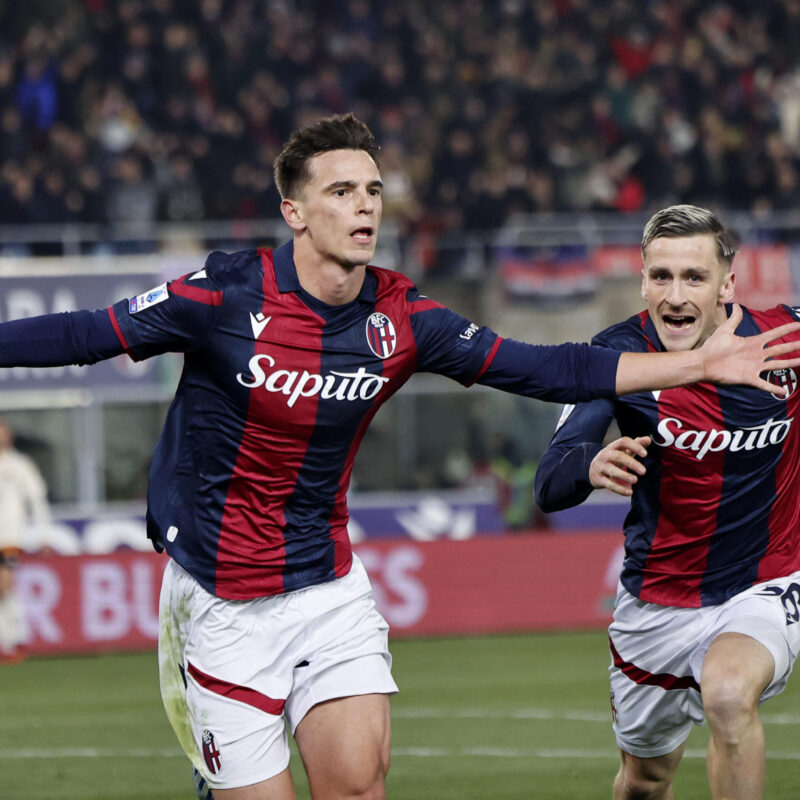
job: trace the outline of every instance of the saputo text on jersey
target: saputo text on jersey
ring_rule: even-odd
[[[720,430],[713,428],[709,431],[695,430],[689,429],[677,434],[670,429],[671,424],[677,429],[683,429],[683,424],[678,418],[668,417],[659,422],[657,430],[661,440],[654,435],[652,443],[664,447],[673,446],[678,449],[697,451],[696,458],[701,461],[708,452],[717,452],[728,449],[733,452],[748,450],[760,449],[779,444],[787,438],[794,417],[780,420],[770,419],[760,425],[736,429],[732,431],[725,429]]]
[[[367,372],[362,366],[356,372],[346,372],[332,371],[324,376],[306,371],[299,371],[279,369],[269,372],[262,369],[262,361],[270,367],[275,367],[275,359],[267,354],[257,354],[252,357],[248,364],[251,376],[240,373],[235,377],[241,385],[251,389],[263,386],[267,391],[287,395],[287,406],[292,407],[300,397],[310,397],[320,393],[321,398],[352,401],[373,399],[379,392],[383,385],[389,382],[389,378]]]

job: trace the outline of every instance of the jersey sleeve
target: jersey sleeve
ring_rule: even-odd
[[[112,322],[109,308],[92,311],[85,310],[44,315],[16,320],[0,324],[0,367],[44,367],[74,365],[87,365],[122,354],[125,350],[125,346]]]
[[[411,325],[417,348],[417,371],[442,374],[466,385],[473,384],[485,369],[495,353],[500,340],[496,333],[486,327],[480,327],[444,306],[421,295],[414,289],[409,290],[407,299],[409,304]]]
[[[411,323],[418,349],[417,369],[446,375],[468,386],[475,382],[510,392],[557,402],[570,402],[615,395],[616,369],[620,354],[583,344],[569,344],[553,346],[534,345],[503,338],[487,327],[481,327],[447,308],[417,293],[416,289],[411,289],[408,296],[411,313]]]
[[[535,478],[535,499],[540,508],[547,513],[579,505],[594,491],[589,479],[589,468],[593,459],[602,448],[605,436],[614,416],[614,401],[606,399],[598,399],[593,401],[565,407],[552,440],[540,459]]]
[[[503,390],[548,401],[571,403],[602,397],[615,397],[616,373],[620,352],[581,343],[571,343],[549,346],[528,344],[504,338],[499,344],[492,358],[478,379],[479,383]]]
[[[214,327],[222,304],[223,294],[209,268],[205,268],[195,273],[185,275],[168,283],[162,284],[139,296],[117,302],[110,310],[112,320],[127,351],[136,361],[167,352],[188,352],[199,348],[205,343]]]
[[[588,475],[591,462],[603,447],[606,434],[615,416],[617,405],[612,398],[600,398],[565,407],[551,441],[540,460],[535,478],[535,499],[540,508],[547,513],[575,506],[584,501],[594,491]],[[642,317],[636,316],[603,331],[592,338],[592,349],[607,352],[630,351],[647,351],[647,342],[642,333]]]

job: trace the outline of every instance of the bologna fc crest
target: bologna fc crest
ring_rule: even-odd
[[[385,314],[377,312],[370,315],[366,324],[366,336],[368,344],[372,352],[381,359],[385,359],[391,356],[396,349],[397,337],[394,325]]]
[[[202,735],[202,751],[205,762],[209,770],[212,774],[216,774],[220,770],[221,766],[220,752],[217,746],[213,733],[206,729]]]
[[[790,368],[788,369],[780,369],[768,371],[767,380],[771,383],[780,387],[786,387],[788,391],[787,395],[773,394],[776,399],[783,400],[788,399],[795,391],[797,387],[797,376],[794,370]]]

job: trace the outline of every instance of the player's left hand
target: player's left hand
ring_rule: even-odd
[[[652,440],[650,436],[629,437],[624,435],[605,446],[591,461],[589,469],[589,481],[594,488],[603,488],[625,497],[630,497],[633,492],[632,486],[638,481],[638,476],[645,475],[646,469],[639,459],[646,458],[647,448]]]
[[[729,318],[706,341],[699,350],[703,358],[705,380],[723,384],[745,384],[776,394],[788,392],[786,387],[779,387],[761,377],[763,372],[800,366],[800,341],[784,342],[771,345],[769,344],[789,334],[800,331],[800,322],[789,323],[769,330],[755,336],[741,337],[736,335],[735,331],[742,318],[742,310],[738,304],[734,304]],[[798,354],[790,358],[778,358],[792,353]]]

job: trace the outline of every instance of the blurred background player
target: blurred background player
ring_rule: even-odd
[[[789,387],[789,397],[755,392],[746,387],[715,387],[707,384],[596,401],[565,408],[551,444],[541,460],[536,479],[536,498],[546,512],[580,504],[596,487],[633,497],[624,525],[626,553],[610,635],[613,721],[623,762],[614,784],[614,798],[671,798],[673,778],[692,724],[708,719],[711,735],[706,766],[713,800],[756,800],[764,795],[765,745],[758,704],[782,691],[800,648],[800,546],[798,469],[800,465],[799,394],[794,369],[770,372],[775,385]],[[646,352],[687,350],[698,347],[727,319],[734,293],[733,263],[737,241],[710,210],[679,204],[657,212],[644,228],[642,295],[649,309],[600,333],[593,343],[617,349]],[[797,318],[799,310],[782,305],[765,312],[746,309],[737,333],[747,336]],[[605,433],[615,419],[623,436],[604,446]]]
[[[732,335],[736,316],[699,350],[664,354],[619,353],[582,344],[540,347],[504,339],[420,294],[408,278],[397,272],[367,266],[375,251],[382,211],[378,148],[369,128],[350,113],[317,120],[292,134],[274,164],[283,217],[294,235],[282,248],[211,254],[202,269],[106,309],[40,316],[0,324],[0,366],[48,366],[93,362],[126,352],[138,360],[171,350],[184,352],[184,370],[153,458],[148,496],[148,536],[171,556],[162,582],[159,654],[163,703],[181,745],[218,800],[293,800],[286,721],[295,736],[314,798],[383,798],[390,757],[389,697],[397,688],[391,675],[386,623],[375,608],[368,577],[348,538],[346,497],[355,452],[377,409],[417,371],[441,373],[468,386],[475,382],[546,400],[572,402],[707,379],[747,383],[769,391],[775,388],[759,377],[767,357],[788,352],[793,346],[764,347],[784,330],[748,338]]]
[[[23,616],[14,586],[13,568],[19,555],[25,548],[25,528],[30,525],[41,525],[49,520],[49,509],[46,484],[36,464],[27,456],[15,449],[13,433],[5,422],[0,419],[0,660],[17,660],[23,656],[26,636]]]

